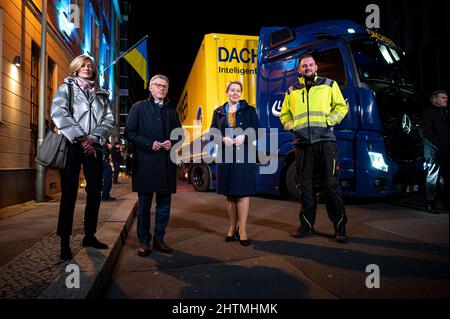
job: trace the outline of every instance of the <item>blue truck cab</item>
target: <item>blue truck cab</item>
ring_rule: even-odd
[[[287,89],[298,80],[299,58],[305,54],[314,55],[318,68],[317,75],[337,81],[349,107],[348,113],[341,123],[334,128],[338,146],[341,184],[344,197],[378,197],[394,195],[403,192],[418,191],[422,178],[423,152],[418,123],[418,115],[422,110],[423,104],[408,76],[404,62],[405,54],[393,41],[352,21],[344,20],[333,20],[320,22],[295,28],[279,27],[266,27],[261,29],[259,40],[257,78],[257,111],[262,127],[276,129],[269,134],[276,134],[278,142],[277,154],[270,154],[272,159],[277,159],[278,168],[274,174],[257,174],[258,192],[269,194],[278,194],[286,192],[298,199],[299,193],[295,180],[295,150],[293,133],[284,131],[279,119],[282,103]]]

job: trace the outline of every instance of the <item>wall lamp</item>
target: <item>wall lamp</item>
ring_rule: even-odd
[[[17,56],[14,57],[13,63],[15,66],[20,67],[21,65],[21,57],[17,55]]]

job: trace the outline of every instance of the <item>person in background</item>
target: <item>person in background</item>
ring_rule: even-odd
[[[446,91],[439,90],[432,93],[430,97],[431,106],[421,114],[422,126],[422,135],[424,150],[424,154],[426,169],[426,211],[433,214],[437,213],[436,208],[436,203],[438,195],[442,201],[444,207],[448,212],[448,195],[445,188],[448,187],[448,171],[449,149],[449,133],[448,102],[448,96]]]
[[[113,148],[112,144],[108,141],[104,144],[102,156],[103,156],[103,180],[102,197],[102,201],[113,201],[117,199],[113,197],[110,194],[110,193],[112,186],[112,169],[110,160],[111,156],[111,151]]]
[[[111,150],[111,155],[114,168],[114,179],[113,177],[114,184],[121,184],[118,180],[119,175],[120,171],[120,167],[123,162],[122,152],[120,143],[119,142],[115,142],[114,146]]]

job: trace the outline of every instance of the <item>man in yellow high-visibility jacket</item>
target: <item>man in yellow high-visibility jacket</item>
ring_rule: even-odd
[[[333,132],[333,126],[339,123],[346,115],[348,108],[337,83],[331,79],[321,78],[317,76],[318,67],[313,56],[305,55],[300,59],[299,70],[301,76],[298,81],[287,90],[283,103],[280,118],[285,130],[292,131],[295,135],[297,170],[299,185],[301,189],[301,199],[302,207],[299,214],[300,226],[293,237],[301,238],[314,233],[314,225],[316,217],[316,198],[313,188],[314,177],[318,174],[327,194],[326,206],[328,215],[334,226],[337,242],[343,242],[347,240],[345,227],[347,219],[339,185],[336,138]]]

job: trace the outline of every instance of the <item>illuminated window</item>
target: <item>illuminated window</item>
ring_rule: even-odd
[[[30,126],[32,134],[33,146],[37,145],[38,131],[38,127],[39,101],[40,65],[40,47],[32,40],[31,57],[31,98],[30,96],[31,104],[31,109]],[[54,92],[54,72],[56,65],[54,61],[48,56],[47,71],[47,97],[45,115],[48,125],[50,122],[50,108],[52,103]]]
[[[56,65],[54,61],[50,58],[48,58],[47,82],[47,103],[46,107],[45,116],[47,120],[50,120],[50,108],[52,103],[54,92],[54,72]]]
[[[38,120],[39,98],[39,70],[40,52],[40,48],[33,40],[31,51],[31,110],[30,125],[32,130],[37,130]]]

